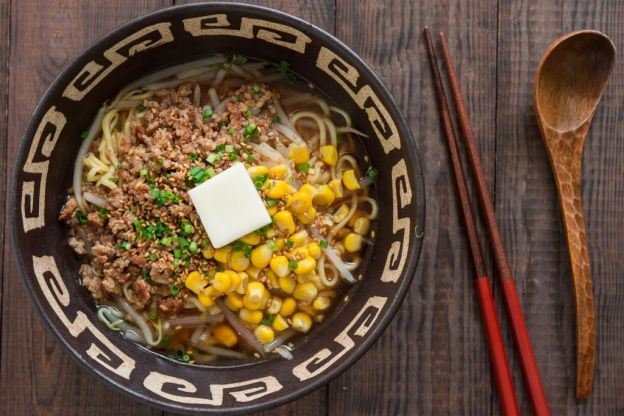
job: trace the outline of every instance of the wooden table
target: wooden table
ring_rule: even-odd
[[[597,320],[597,358],[593,397],[579,402],[574,396],[575,356],[574,308],[570,270],[553,179],[533,114],[531,89],[534,71],[545,47],[561,34],[579,28],[594,28],[608,33],[620,48],[624,48],[624,1],[572,0],[492,0],[466,1],[404,0],[267,0],[258,2],[305,18],[335,34],[371,64],[389,86],[407,118],[418,143],[425,174],[427,205],[425,243],[419,267],[409,294],[398,315],[383,336],[355,366],[328,385],[302,399],[265,414],[290,415],[349,415],[498,414],[498,406],[471,277],[471,268],[441,132],[421,30],[426,25],[447,33],[478,139],[478,143],[495,201],[497,214],[526,315],[526,319],[553,414],[624,414],[624,138],[624,65],[621,57],[596,115],[586,146],[583,195],[594,280]],[[15,152],[28,118],[45,89],[77,52],[108,31],[134,17],[173,4],[170,0],[138,1],[36,1],[0,0],[0,162],[7,175],[0,183],[0,195],[8,191]],[[134,403],[91,378],[69,358],[33,312],[19,278],[7,221],[2,224],[2,333],[0,413],[14,415],[160,415],[164,412]],[[509,354],[522,414],[531,414],[514,351]],[[507,345],[512,345],[506,321],[502,322]],[[1,219],[8,207],[2,205]]]

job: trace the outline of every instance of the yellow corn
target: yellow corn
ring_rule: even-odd
[[[307,247],[309,255],[313,258],[317,260],[321,257],[321,249],[320,245],[316,242],[315,243],[314,241],[309,243]]]
[[[264,286],[261,282],[255,281],[248,283],[246,288],[245,295],[243,299],[243,303],[246,309],[251,310],[256,310],[260,309],[264,306],[263,301],[265,300],[266,290]]]
[[[349,212],[349,207],[343,203],[333,215],[332,218],[334,222],[335,223],[339,223],[343,220],[345,219]]]
[[[245,270],[249,267],[250,263],[250,259],[245,257],[244,251],[240,250],[232,251],[230,258],[230,262],[229,263],[231,268],[235,271],[240,272]]]
[[[299,192],[302,192],[307,193],[312,197],[316,194],[317,190],[315,186],[307,183],[300,187]]]
[[[310,209],[305,213],[301,214],[297,214],[297,218],[300,223],[304,225],[307,225],[313,222],[316,216],[317,212],[317,211],[314,207],[310,207]]]
[[[275,244],[278,250],[280,250],[284,248],[285,244],[285,239],[283,238],[278,238],[275,240]]]
[[[283,331],[289,327],[289,325],[285,319],[280,315],[276,315],[273,322],[273,328],[277,331]]]
[[[214,254],[214,250],[212,246],[207,246],[202,249],[202,254],[205,259],[212,259]]]
[[[344,195],[342,184],[342,182],[338,179],[333,179],[329,181],[328,185],[330,188],[334,193],[337,198],[342,198]]]
[[[271,168],[268,169],[268,173],[270,178],[273,179],[286,179],[289,170],[287,166],[282,164],[271,167]]]
[[[294,248],[290,250],[288,254],[290,258],[297,260],[303,259],[309,256],[309,255],[308,251],[306,247],[297,247],[299,248]]]
[[[275,289],[279,288],[279,280],[278,276],[271,270],[269,268],[266,272],[266,278],[265,283],[269,289]]]
[[[271,217],[275,215],[278,212],[279,208],[276,204],[275,206],[269,207],[267,207],[267,211]]]
[[[311,195],[307,192],[299,191],[292,195],[292,200],[290,206],[293,212],[297,214],[304,213],[309,210],[312,204],[312,199]]]
[[[244,272],[240,272],[238,273],[232,270],[227,270],[226,273],[230,275],[231,280],[231,284],[230,288],[227,292],[234,292],[239,289],[239,288],[242,284],[243,280],[243,277],[248,278],[248,275]]]
[[[259,275],[261,270],[252,265],[248,267],[245,272],[251,277],[255,279],[257,279]]]
[[[257,176],[266,175],[268,172],[268,168],[265,166],[258,165],[260,166],[252,166],[248,168],[247,167],[247,171],[252,180],[255,180]]]
[[[318,192],[314,195],[313,199],[313,203],[317,205],[324,206],[328,206],[332,204],[335,199],[335,195],[331,189],[328,185],[322,185],[318,187]]]
[[[284,202],[284,206],[285,208],[289,208],[291,206],[292,202],[292,195],[290,194],[286,194],[282,199]],[[295,189],[293,188],[292,188],[293,190]]]
[[[231,247],[229,245],[220,248],[214,251],[214,259],[219,262],[222,263],[226,263],[226,265],[229,261],[231,251]]]
[[[238,341],[237,335],[233,329],[227,324],[220,324],[213,327],[212,334],[217,341],[230,348],[234,346]]]
[[[219,291],[211,285],[209,286],[208,286],[201,292],[208,296],[212,298],[216,298],[222,295],[223,293]]]
[[[282,303],[282,305],[280,309],[280,314],[285,317],[287,317],[293,314],[296,308],[297,304],[294,298],[289,297],[285,299],[284,299]]]
[[[204,279],[200,272],[196,271],[192,271],[194,272],[189,273],[185,281],[185,286],[194,293],[199,294],[209,282],[205,279]]]
[[[292,276],[289,275],[285,276],[279,277],[279,281],[278,281],[280,289],[289,294],[293,292],[295,288],[296,284],[296,279]]]
[[[211,307],[215,305],[214,301],[210,296],[203,292],[198,293],[198,299],[201,304],[206,307]]]
[[[212,283],[212,287],[218,291],[223,293],[227,292],[230,288],[231,284],[231,278],[229,274],[224,272],[217,272],[214,277],[214,279]]]
[[[272,180],[267,183],[269,183],[268,189],[266,190],[266,194],[269,198],[274,199],[279,199],[290,193],[291,193],[295,190],[285,182],[281,180]]]
[[[297,285],[293,293],[293,297],[298,300],[305,302],[310,302],[318,295],[318,290],[315,285],[311,282],[304,282],[306,283],[301,283]]]
[[[352,169],[348,169],[343,173],[342,180],[345,187],[350,190],[356,190],[360,188],[359,180],[357,179],[355,175],[355,171]]]
[[[283,277],[289,274],[288,264],[288,260],[285,256],[281,255],[275,257],[270,260],[270,267],[273,272],[279,277]]]
[[[272,253],[271,249],[265,244],[263,244],[253,249],[251,253],[251,262],[253,266],[259,269],[266,267],[269,263],[271,259]]]
[[[327,164],[332,166],[336,164],[338,158],[337,151],[336,147],[335,147],[331,145],[324,145],[326,146],[321,146],[319,150],[321,155],[321,159]]]
[[[295,269],[295,274],[299,276],[305,275],[313,271],[316,267],[316,261],[313,257],[307,256],[298,262],[298,265],[296,271]]]
[[[266,312],[269,314],[274,315],[278,313],[279,313],[282,303],[283,302],[281,297],[277,296],[272,296],[270,300],[267,304],[267,307]]]
[[[307,244],[308,242],[308,232],[304,229],[293,234],[289,237],[289,241],[291,241],[294,247],[301,247]]]
[[[243,308],[239,310],[239,315],[240,319],[248,323],[253,324],[258,324],[262,321],[263,317],[263,313],[259,310],[251,311],[247,309]]]
[[[260,243],[261,237],[258,233],[254,232],[253,232],[246,235],[240,239],[243,243],[254,246]]]
[[[235,290],[238,294],[244,295],[248,280],[249,280],[249,275],[245,272],[239,272],[238,274],[241,280],[238,286]]]
[[[353,227],[354,231],[358,234],[359,234],[363,236],[367,234],[370,229],[370,220],[366,217],[358,217],[355,221]]]
[[[312,304],[313,308],[319,311],[323,311],[327,309],[328,309],[331,304],[331,299],[325,296],[318,296],[313,302]]]
[[[280,232],[285,233],[289,235],[295,232],[296,228],[294,220],[291,211],[282,210],[276,214],[273,218],[276,226]]]
[[[243,296],[237,293],[229,293],[226,298],[225,303],[226,306],[230,309],[234,311],[238,311],[239,310],[244,306],[243,303]]]
[[[260,325],[254,329],[254,334],[257,340],[262,344],[267,344],[271,342],[275,339],[275,334],[272,328],[265,325]]]
[[[300,143],[292,143],[289,147],[289,157],[294,163],[298,165],[307,162],[310,158],[309,150],[307,145],[304,141]]]
[[[362,236],[356,233],[350,233],[345,237],[344,242],[344,246],[346,250],[347,251],[352,253],[361,250],[362,246],[363,239]]]
[[[269,238],[273,238],[277,233],[275,227],[269,227],[269,228],[266,233],[266,237]]]
[[[297,331],[303,333],[307,333],[311,327],[312,323],[312,319],[309,315],[303,312],[297,312],[292,318],[291,323],[292,321],[292,328]]]

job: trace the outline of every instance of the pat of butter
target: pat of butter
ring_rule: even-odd
[[[261,198],[244,166],[240,163],[236,163],[228,169],[224,171],[207,181],[190,190],[189,195],[214,248],[220,248],[270,223],[271,218],[265,207]]]

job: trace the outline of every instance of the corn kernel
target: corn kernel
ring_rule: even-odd
[[[280,289],[289,294],[293,292],[295,288],[296,284],[296,279],[292,276],[289,275],[285,276],[279,277],[279,285]]]
[[[267,307],[266,312],[269,314],[274,315],[278,313],[279,313],[281,306],[283,301],[281,297],[277,296],[272,296],[268,303],[267,302]]]
[[[337,211],[333,214],[332,219],[336,224],[341,222],[341,221],[345,219],[349,212],[349,207],[344,204],[339,207]]]
[[[202,254],[205,259],[212,259],[214,254],[214,250],[213,247],[209,246],[207,246],[202,249]]]
[[[309,255],[308,251],[306,247],[297,247],[299,248],[294,248],[290,250],[288,254],[290,258],[292,258],[296,260],[302,259],[308,257]]]
[[[197,294],[201,292],[208,283],[207,279],[204,279],[200,272],[196,271],[192,271],[194,272],[189,273],[185,281],[185,285],[188,289]]]
[[[246,288],[245,295],[243,299],[243,303],[245,307],[250,310],[257,310],[262,308],[268,299],[268,293],[262,283],[257,281],[253,281],[248,283]]]
[[[245,257],[245,253],[241,250],[232,251],[230,258],[230,263],[229,261],[230,266],[234,271],[239,272],[246,270],[250,264],[250,259]]]
[[[252,232],[240,238],[240,240],[244,243],[249,245],[254,246],[260,243],[261,237],[258,233],[254,232]]]
[[[275,215],[278,212],[279,208],[276,204],[275,206],[269,207],[267,207],[267,211],[271,217]]]
[[[334,193],[337,198],[342,198],[344,195],[342,184],[342,182],[338,179],[333,179],[329,181],[328,185],[330,188]]]
[[[310,194],[306,192],[299,191],[292,195],[292,200],[290,206],[293,212],[297,214],[304,213],[309,210],[312,204],[312,198]]]
[[[313,257],[308,256],[299,261],[298,264],[296,271],[295,269],[295,274],[299,276],[305,275],[313,271],[316,267],[316,261]]]
[[[268,181],[269,185],[267,191],[266,189],[266,194],[269,198],[274,199],[279,199],[290,193],[294,192],[294,188],[293,188],[285,182],[281,180],[272,180]]]
[[[230,309],[234,311],[238,311],[239,310],[244,306],[243,303],[243,296],[237,293],[229,293],[226,298],[225,303],[226,306]]]
[[[230,348],[237,344],[238,340],[237,334],[235,332],[228,324],[220,324],[213,327],[212,332],[212,336],[218,341],[225,346]]]
[[[281,255],[275,257],[270,260],[270,267],[273,272],[279,277],[283,277],[289,274],[288,264],[288,260],[285,256]]]
[[[222,272],[217,272],[214,277],[212,284],[212,287],[218,291],[224,293],[228,291],[231,285],[231,278],[229,274]]]
[[[325,296],[318,296],[313,302],[312,304],[313,308],[319,311],[323,311],[327,309],[328,309],[331,304],[331,299]]]
[[[275,339],[275,334],[272,328],[268,326],[264,325],[258,325],[254,330],[254,334],[257,340],[262,344],[267,344],[271,342]]]
[[[268,168],[265,166],[258,165],[260,166],[252,166],[248,168],[247,167],[247,171],[252,180],[255,180],[257,176],[259,176],[266,175],[268,172]]]
[[[363,236],[367,234],[369,232],[370,228],[370,220],[366,217],[358,217],[355,221],[353,227],[354,231],[359,234]]]
[[[297,306],[298,306],[299,312],[303,312],[311,317],[314,317],[320,312],[315,309],[309,304],[301,302],[299,302]]]
[[[306,283],[301,283],[297,285],[293,293],[293,297],[298,300],[305,302],[310,302],[318,295],[318,290],[315,285],[311,282],[304,282]]]
[[[268,287],[272,289],[276,289],[279,288],[279,277],[270,269],[266,271],[266,280],[265,282]]]
[[[283,249],[285,245],[285,241],[287,241],[283,238],[278,238],[275,240],[275,244],[278,250],[279,250]]]
[[[210,297],[210,296],[203,292],[198,293],[198,299],[201,304],[206,307],[211,307],[215,305],[214,299]]]
[[[308,243],[308,232],[304,229],[293,234],[289,237],[289,241],[291,241],[294,247],[302,247]]]
[[[257,310],[253,311],[248,310],[248,309],[243,308],[239,310],[239,315],[240,319],[248,323],[253,324],[258,324],[262,321],[263,317],[263,315],[262,311]]]
[[[231,251],[231,247],[229,245],[220,248],[214,251],[214,259],[219,262],[222,263],[226,263],[226,265],[229,261]]]
[[[294,163],[298,165],[307,162],[310,158],[309,150],[307,145],[304,141],[300,143],[292,143],[289,147],[289,157]]]
[[[355,175],[355,171],[353,169],[349,169],[344,172],[343,173],[342,180],[345,187],[350,190],[355,190],[360,189],[360,185],[358,180]]]
[[[249,279],[249,275],[245,272],[239,272],[238,274],[241,280],[238,286],[235,291],[240,294],[244,296],[247,284],[247,283]]]
[[[272,251],[265,243],[253,249],[251,253],[251,262],[255,268],[261,269],[267,266],[271,260],[272,255]]]
[[[288,175],[289,171],[289,168],[285,165],[284,164],[280,164],[272,167],[268,169],[268,173],[270,178],[273,179],[286,179]]]
[[[219,291],[211,285],[209,286],[208,286],[201,292],[208,296],[214,299],[222,295],[224,293]]]
[[[326,146],[321,146],[319,150],[321,155],[321,159],[327,164],[332,166],[336,164],[338,158],[337,151],[336,147],[331,145],[324,145]]]
[[[317,260],[321,257],[321,248],[319,244],[314,241],[309,243],[307,247],[309,255],[313,258]]]
[[[285,317],[287,317],[293,314],[296,308],[297,304],[294,298],[289,297],[285,299],[284,299],[282,303],[282,305],[280,309],[280,314]]]
[[[238,273],[232,270],[228,270],[224,272],[229,275],[231,280],[231,284],[229,289],[228,292],[235,292],[241,285],[243,280],[243,276],[247,276],[246,273],[242,272]]]
[[[285,319],[280,315],[276,315],[273,322],[273,328],[277,331],[281,331],[279,332],[286,330],[289,326],[289,325]]]
[[[275,222],[276,227],[278,228],[280,232],[285,233],[289,235],[295,232],[296,228],[292,214],[290,211],[282,210],[276,214],[273,218]]]
[[[307,183],[300,187],[299,192],[301,192],[308,193],[312,198],[317,192],[317,190],[315,186]]]
[[[246,270],[245,272],[251,277],[255,279],[257,279],[259,275],[261,270],[254,266],[249,266]]]
[[[352,253],[361,250],[362,246],[363,239],[362,236],[356,233],[350,233],[345,237],[344,242],[344,246],[347,251]]]
[[[311,317],[307,314],[303,312],[297,312],[292,318],[291,323],[292,321],[292,328],[299,332],[303,333],[307,333],[311,327],[312,323]]]
[[[306,225],[307,225],[313,222],[316,216],[317,212],[317,211],[314,207],[310,207],[310,208],[306,213],[302,214],[297,214],[297,218],[301,224]]]
[[[332,204],[335,199],[335,195],[331,189],[328,185],[322,185],[318,187],[318,192],[313,198],[313,203],[317,205],[324,206],[328,206]]]

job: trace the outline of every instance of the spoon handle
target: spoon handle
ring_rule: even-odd
[[[592,391],[595,357],[595,316],[590,265],[581,198],[581,159],[583,144],[589,123],[578,130],[562,133],[550,131],[547,140],[547,145],[559,195],[567,240],[574,286],[577,326],[577,365],[576,394],[578,398],[588,397]]]

